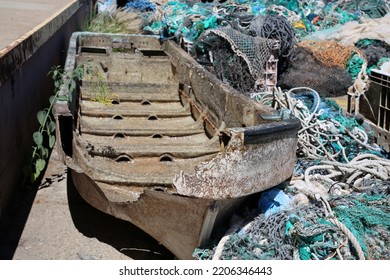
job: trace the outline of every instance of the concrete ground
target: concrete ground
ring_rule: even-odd
[[[4,0],[0,0],[0,50],[4,48],[12,43],[33,29],[38,27],[38,26],[57,14],[76,0],[20,0],[14,1]]]
[[[174,259],[173,255],[161,245],[145,233],[131,224],[103,213],[90,206],[80,197],[67,174],[67,169],[58,158],[55,148],[51,156],[47,170],[38,189],[24,188],[20,190],[11,207],[0,224],[0,259],[29,260],[59,260],[92,259],[113,260],[136,259],[146,260],[161,259]]]

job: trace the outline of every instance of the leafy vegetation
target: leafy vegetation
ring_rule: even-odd
[[[92,71],[91,76],[91,82],[93,82],[90,89],[91,93],[91,100],[97,102],[101,103],[107,106],[112,105],[112,101],[115,100],[119,101],[119,96],[111,93],[111,90],[101,73],[97,71]]]
[[[45,168],[50,154],[50,150],[54,147],[56,139],[55,136],[55,132],[56,126],[52,111],[54,105],[57,100],[70,101],[72,100],[72,93],[75,89],[78,81],[82,79],[85,70],[84,66],[80,65],[73,72],[64,72],[60,66],[53,66],[49,73],[54,81],[55,94],[49,97],[49,107],[39,111],[37,114],[37,118],[39,125],[38,130],[33,133],[33,139],[34,143],[31,150],[28,160],[23,170],[26,177],[29,179],[30,183],[34,183]],[[66,87],[67,96],[59,95],[60,89],[63,85]]]

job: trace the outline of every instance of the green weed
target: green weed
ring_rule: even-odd
[[[39,111],[36,116],[39,124],[38,130],[33,133],[33,139],[34,143],[31,150],[26,164],[23,170],[24,174],[28,179],[30,183],[34,183],[39,177],[46,166],[50,154],[50,150],[54,147],[56,139],[55,135],[56,125],[53,115],[53,106],[57,100],[68,101],[72,101],[72,92],[76,89],[77,81],[81,80],[84,74],[85,70],[84,66],[79,66],[71,72],[64,72],[60,66],[53,66],[48,74],[52,77],[54,84],[54,95],[50,96],[49,101],[49,107]],[[60,95],[60,90],[63,85],[66,89],[67,95]]]

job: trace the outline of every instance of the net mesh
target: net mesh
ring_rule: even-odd
[[[295,33],[293,28],[291,24],[287,21],[285,17],[277,15],[271,14],[266,15],[261,15],[254,18],[250,23],[248,28],[249,34],[255,37],[261,37],[269,39],[274,39],[280,41],[280,58],[287,57],[290,55],[292,49],[295,44]]]
[[[385,42],[376,40],[371,40],[366,39],[362,40],[357,43],[357,47],[364,53],[364,55],[367,60],[367,67],[369,68],[375,66],[378,62],[381,59],[385,57],[389,58],[390,56],[390,45],[387,45]]]
[[[264,214],[259,214],[253,221],[230,236],[229,240],[225,243],[221,258],[226,260],[241,259],[284,260],[301,259],[305,260],[312,259],[329,259],[342,258],[348,260],[358,259],[356,253],[343,232],[329,221],[324,209],[320,203],[314,203],[302,206],[287,211],[283,211],[273,214],[266,218]],[[367,259],[390,259],[390,252],[388,246],[390,239],[390,223],[388,217],[390,211],[388,191],[382,188],[384,192],[375,194],[359,193],[332,198],[328,200],[332,206],[334,212],[338,217],[356,237]],[[194,257],[201,259],[211,259],[215,252],[216,245],[209,248],[197,248],[194,252]]]
[[[196,41],[196,48],[202,50],[197,54],[198,58],[204,54],[212,55],[208,59],[213,65],[216,76],[223,81],[227,82],[233,87],[244,93],[251,91],[255,86],[259,90],[265,90],[266,85],[265,81],[266,67],[271,56],[277,56],[276,52],[280,49],[280,44],[275,40],[247,35],[230,27],[223,27],[221,28],[208,30]]]
[[[319,41],[305,40],[298,45],[309,50],[316,59],[324,65],[331,67],[339,67],[345,69],[347,60],[350,58],[355,51],[355,48],[350,46],[345,46],[338,43],[334,41]]]
[[[289,61],[289,65],[286,71],[282,73],[278,80],[278,86],[285,89],[289,89],[302,86],[309,87],[317,91],[321,96],[328,97],[332,97],[344,95],[352,84],[352,78],[343,68],[336,66],[330,66],[326,65],[316,58],[310,50],[306,48],[298,46],[293,50]]]

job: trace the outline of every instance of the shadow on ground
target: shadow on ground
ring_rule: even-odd
[[[110,245],[121,253],[133,259],[140,260],[159,260],[176,259],[172,253],[150,236],[130,223],[122,220],[117,219],[96,209],[83,200],[75,188],[72,181],[70,171],[66,177],[66,173],[54,174],[52,176],[44,178],[39,186],[29,187],[23,187],[18,190],[6,212],[2,216],[0,223],[0,260],[11,260],[13,259],[22,235],[38,190],[51,187],[53,183],[57,183],[63,180],[67,180],[67,202],[72,220],[77,230],[86,237],[95,238],[101,242]],[[82,259],[84,256],[78,256]]]
[[[3,215],[0,221],[0,260],[11,260],[13,257],[17,247],[22,234],[34,200],[37,192],[37,188],[33,188],[21,187],[14,196],[11,201],[10,205],[7,209]]]
[[[108,244],[129,257],[138,260],[160,260],[175,259],[174,255],[168,250],[154,239],[140,229],[136,227],[129,222],[121,220],[100,211],[89,205],[78,193],[72,181],[70,172],[68,172],[68,179],[67,188],[69,206],[73,222],[77,229],[84,235],[91,238],[96,238],[101,242]]]

